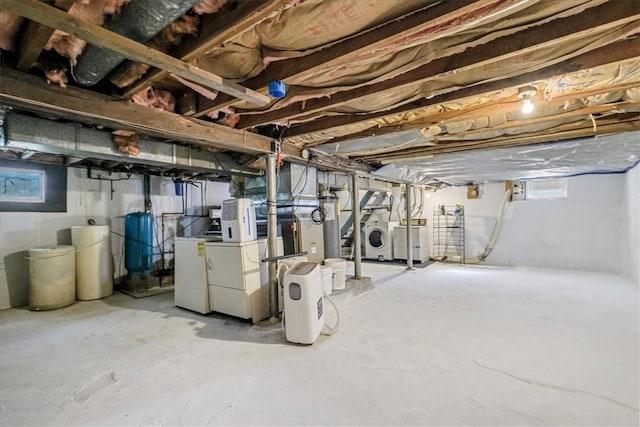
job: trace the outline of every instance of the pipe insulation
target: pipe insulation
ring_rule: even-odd
[[[140,43],[146,42],[162,31],[166,27],[193,7],[197,0],[135,0],[124,6],[121,13],[112,17],[104,27],[109,30]],[[77,82],[86,86],[93,86],[99,82],[126,58],[121,55],[109,50],[90,45],[89,44],[79,59],[78,64],[73,73]]]
[[[483,253],[478,256],[478,261],[484,261],[489,255],[492,251],[498,238],[502,226],[504,215],[505,208],[510,199],[512,193],[511,189],[506,190],[501,203],[496,219],[496,223],[493,230],[490,240],[485,249]]]

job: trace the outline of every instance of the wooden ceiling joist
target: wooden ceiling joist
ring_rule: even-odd
[[[515,97],[506,99],[496,99],[486,103],[460,111],[456,110],[441,111],[430,116],[404,123],[374,128],[348,135],[331,139],[331,143],[346,141],[375,136],[379,136],[397,132],[423,128],[447,120],[453,119],[457,120],[492,115],[502,110],[506,112],[517,110],[521,101]],[[602,87],[595,89],[582,91],[555,98],[551,101],[557,109],[568,100],[588,97],[614,91],[625,90],[636,88],[640,88],[640,81]],[[586,114],[604,112],[618,108],[617,106],[606,104],[597,106],[596,110],[589,110]],[[537,116],[526,119],[526,123],[533,123],[562,118],[555,114],[550,118]],[[565,111],[562,117],[581,116],[589,107]],[[551,102],[535,100],[540,110],[546,110]],[[492,126],[492,129],[497,129],[507,124]],[[318,144],[306,144],[307,148]]]
[[[365,52],[370,52],[385,45],[401,40],[410,34],[417,33],[433,25],[436,19],[440,24],[455,20],[477,8],[488,7],[503,0],[460,0],[443,2],[427,7],[358,35],[334,44],[329,47],[302,57],[278,61],[269,64],[268,68],[257,76],[242,83],[253,90],[265,90],[269,82],[275,80],[279,81],[291,78],[299,78],[317,71],[334,65],[348,57],[354,57]],[[210,112],[233,105],[237,100],[229,96],[219,96],[214,100],[210,100],[203,97],[199,100],[199,110],[196,117],[205,115]]]
[[[33,21],[27,21],[23,36],[19,45],[18,54],[17,67],[24,71],[29,70],[36,62],[40,54],[54,31],[54,29],[40,24]],[[55,0],[54,6],[64,11],[69,11],[75,0]]]
[[[111,50],[120,54],[129,59],[151,65],[208,88],[220,91],[258,105],[265,105],[269,103],[269,97],[265,95],[246,88],[231,81],[160,52],[96,25],[85,22],[54,7],[48,5],[38,0],[0,0],[0,8],[7,10],[41,24],[58,29],[74,35],[96,46]]]
[[[283,108],[260,114],[242,116],[237,128],[247,128],[265,124],[282,122],[294,117],[323,111],[379,92],[418,85],[440,75],[471,67],[507,59],[514,56],[534,49],[547,48],[579,38],[594,27],[614,27],[640,19],[640,14],[635,2],[624,2],[614,9],[607,3],[586,10],[578,15],[557,19],[546,24],[532,27],[515,34],[499,38],[487,43],[470,48],[460,53],[434,60],[413,70],[385,81],[334,93],[329,97],[315,98],[291,104]]]
[[[66,119],[96,125],[101,125],[115,129],[124,129],[155,137],[189,143],[197,146],[219,148],[240,152],[255,153],[268,153],[272,151],[272,139],[267,137],[202,121],[112,98],[97,96],[93,92],[71,87],[65,90],[49,85],[41,78],[0,67],[0,103],[30,111],[51,114]],[[281,150],[284,155],[294,158],[300,158],[300,148],[284,143]]]
[[[271,15],[291,4],[293,0],[256,0],[237,2],[237,7],[232,10],[223,9],[215,14],[203,15],[198,37],[188,39],[170,53],[171,55],[187,62],[191,62],[211,49],[222,45],[236,35],[248,30]],[[122,96],[127,99],[148,86],[169,76],[168,72],[159,70],[149,72],[149,73],[125,91]],[[236,98],[229,96],[231,100]]]
[[[467,151],[491,148],[502,148],[560,141],[598,135],[633,131],[640,130],[640,114],[634,113],[596,119],[595,132],[592,120],[566,124],[553,128],[549,133],[542,135],[536,133],[522,134],[513,136],[494,138],[482,141],[471,141],[441,142],[437,144],[423,147],[417,147],[387,154],[378,154],[371,156],[359,156],[355,159],[362,161],[376,161],[384,164],[408,160],[408,159]]]
[[[482,94],[501,91],[510,88],[530,84],[537,81],[561,76],[582,69],[587,69],[631,59],[637,58],[640,51],[640,39],[631,39],[621,41],[599,48],[545,68],[514,77],[476,85],[454,91],[427,99],[418,100],[389,110],[359,115],[346,115],[322,118],[286,129],[283,134],[284,138],[303,135],[368,121],[379,118],[412,111]],[[370,130],[375,134],[375,128]],[[366,136],[364,133],[357,136]]]

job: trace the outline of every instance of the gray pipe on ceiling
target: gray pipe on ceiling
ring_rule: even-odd
[[[121,13],[112,17],[104,27],[109,30],[140,43],[144,43],[152,38],[194,6],[197,0],[133,0],[123,8]],[[86,86],[93,86],[105,77],[126,58],[119,54],[112,51],[94,46],[89,44],[79,59],[77,66],[73,71],[77,82]]]

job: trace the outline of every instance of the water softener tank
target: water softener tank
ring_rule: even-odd
[[[319,198],[321,206],[324,212],[323,232],[324,242],[324,258],[337,258],[341,257],[340,219],[339,216],[339,202],[337,197],[333,196]]]
[[[88,226],[77,226],[71,227],[72,242],[76,249],[76,268],[77,300],[92,300],[107,297],[113,293],[113,261],[111,247],[110,227],[106,225],[90,225]]]
[[[125,215],[125,267],[127,271],[127,276],[132,279],[137,279],[146,278],[150,273],[153,260],[153,217],[151,213],[136,212]]]

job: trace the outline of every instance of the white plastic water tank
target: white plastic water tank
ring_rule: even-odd
[[[76,248],[76,268],[77,300],[92,300],[107,297],[113,293],[113,265],[110,240],[110,227],[105,225],[94,225],[92,226],[75,226],[71,228],[72,240],[73,244]]]
[[[73,304],[76,299],[75,268],[75,251],[73,246],[53,246],[29,249],[29,300],[31,310],[48,310],[60,308]]]
[[[288,269],[284,276],[284,295],[285,332],[287,341],[302,344],[313,344],[320,334],[324,325],[324,303],[320,269],[318,263],[308,262],[301,262]]]

